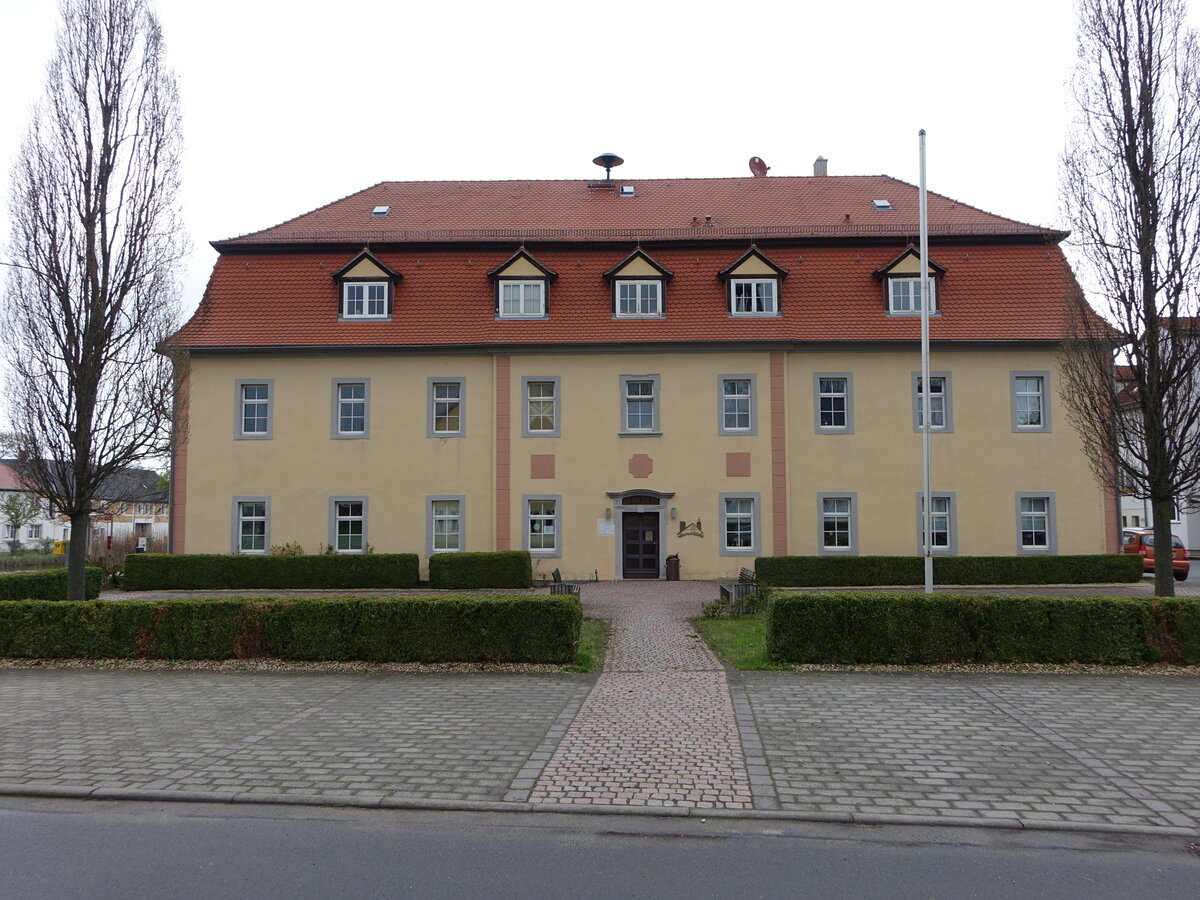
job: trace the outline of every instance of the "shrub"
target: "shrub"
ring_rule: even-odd
[[[1096,555],[987,557],[958,556],[938,557],[933,564],[935,583],[971,585],[981,584],[1132,583],[1142,579],[1142,559],[1132,554],[1100,554]],[[920,557],[859,556],[849,557],[787,556],[757,558],[755,562],[756,579],[761,583],[786,587],[919,585],[924,583],[924,560]]]
[[[17,601],[29,599],[52,601],[65,601],[67,596],[68,573],[65,567],[37,572],[5,574],[0,575],[0,601]],[[105,573],[100,568],[85,568],[85,596],[92,601],[99,596]]]
[[[417,586],[419,575],[419,557],[415,554],[363,554],[284,556],[258,556],[190,554],[173,555],[157,554],[137,554],[127,558],[121,584],[124,590],[156,590],[179,589],[203,590],[256,588],[289,589],[408,588]]]
[[[66,567],[66,559],[65,555],[40,554],[24,551],[13,553],[0,554],[0,572],[9,571],[31,571],[61,568]]]
[[[245,658],[265,655],[298,660],[362,660],[380,662],[480,661],[573,663],[582,625],[582,608],[575,596],[512,596],[488,597],[440,597],[293,599],[238,598],[215,600],[124,601],[71,604],[30,601],[0,604],[0,656],[45,657],[199,659]]]
[[[771,658],[783,662],[855,663],[1028,662],[1075,662],[1127,664],[1160,661],[1200,664],[1200,598],[1035,597],[844,593],[782,595],[769,606],[767,621],[767,647]]]
[[[502,551],[496,552],[441,553],[431,556],[429,562],[429,583],[431,588],[456,590],[484,588],[530,588],[533,582],[531,557],[528,551]]]

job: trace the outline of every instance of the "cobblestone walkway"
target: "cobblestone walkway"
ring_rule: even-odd
[[[723,668],[687,622],[716,593],[713,584],[680,582],[645,584],[616,582],[582,585],[582,597],[588,616],[611,620],[613,633],[605,669],[558,747],[536,779],[519,777],[506,799],[548,803],[747,809],[754,805],[735,709]]]

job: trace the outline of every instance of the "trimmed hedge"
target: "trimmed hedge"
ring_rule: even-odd
[[[934,558],[934,583],[970,585],[1003,584],[1053,584],[1132,583],[1142,580],[1143,559],[1131,554],[1099,554],[1056,556],[951,556]],[[756,557],[755,572],[759,583],[787,587],[920,585],[924,583],[924,561],[922,557],[861,556],[833,557],[808,556]]]
[[[780,662],[912,664],[916,663],[1067,662],[1131,664],[1160,661],[1189,664],[1200,664],[1200,598],[1041,597],[842,593],[780,595],[771,602],[767,618],[767,648],[770,656]]]
[[[429,562],[429,586],[436,589],[531,588],[533,581],[531,557],[528,551],[442,553],[431,556]]]
[[[51,601],[65,601],[67,596],[68,574],[64,568],[37,572],[5,574],[0,575],[0,601],[40,600]],[[85,595],[87,599],[94,600],[99,596],[104,578],[104,570],[90,567],[85,569]]]
[[[575,596],[509,596],[487,597],[439,597],[291,599],[237,598],[209,600],[128,601],[69,604],[34,601],[0,604],[0,656],[48,658],[222,659],[267,656],[296,660],[361,660],[377,662],[440,662],[463,661],[566,663],[574,662],[582,621],[582,607]]]
[[[261,556],[206,554],[134,554],[126,557],[121,586],[127,591],[184,589],[201,590],[258,588],[281,589],[412,588],[419,583],[419,557],[415,554],[332,554],[297,556]]]

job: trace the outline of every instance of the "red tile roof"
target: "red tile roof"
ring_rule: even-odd
[[[218,249],[239,245],[330,241],[359,243],[483,240],[594,240],[709,239],[777,236],[855,237],[916,235],[918,219],[918,187],[883,175],[702,179],[614,180],[614,184],[634,187],[634,196],[589,191],[586,181],[383,182],[268,229],[214,243]],[[998,216],[934,193],[928,194],[930,234],[1064,235],[1057,232]],[[390,207],[387,217],[372,217],[373,208]],[[890,210],[876,210],[875,200],[889,201]]]
[[[781,287],[781,316],[772,318],[730,318],[725,286],[716,274],[745,252],[745,246],[654,247],[647,252],[675,275],[666,288],[666,317],[661,319],[612,319],[611,286],[602,275],[631,252],[632,244],[605,245],[537,247],[535,257],[560,275],[550,288],[547,320],[496,320],[494,286],[486,274],[512,255],[513,249],[413,247],[397,250],[374,249],[379,260],[401,274],[391,321],[338,322],[339,292],[331,276],[362,248],[330,247],[277,253],[225,253],[219,258],[200,308],[178,336],[183,345],[198,348],[354,346],[362,347],[634,342],[774,341],[918,341],[919,318],[886,315],[883,286],[872,273],[896,258],[898,246],[772,246],[765,252],[789,272]],[[938,290],[943,314],[931,319],[932,340],[981,341],[1058,340],[1065,324],[1070,271],[1059,247],[1053,243],[934,246],[930,258],[947,269]]]

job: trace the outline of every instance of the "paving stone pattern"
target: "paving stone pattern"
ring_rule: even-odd
[[[616,582],[583,585],[580,594],[588,615],[612,622],[612,639],[604,671],[552,757],[534,783],[515,782],[507,799],[545,803],[745,809],[752,808],[753,799],[734,707],[723,668],[686,621],[716,594],[713,584],[681,582],[655,583]]]
[[[1020,820],[1025,824],[1054,823],[1200,828],[1200,678],[1164,676],[1113,677],[1021,675],[934,675],[883,673],[745,673],[744,681],[782,809],[808,812]]]
[[[585,680],[569,675],[382,674],[378,675],[162,672],[158,673],[17,670],[0,673],[0,784],[239,793],[303,794],[341,797],[500,801],[515,776],[567,708],[577,708],[588,688]]]

